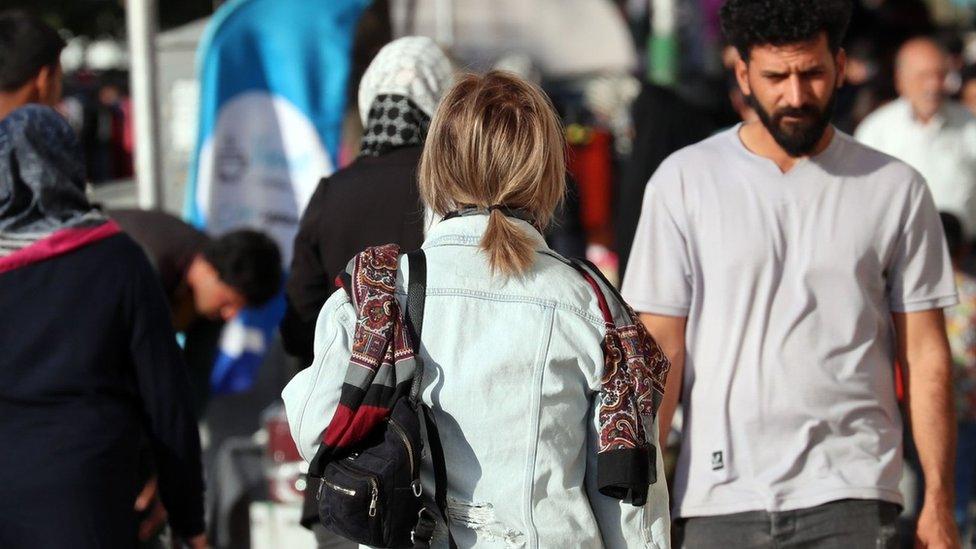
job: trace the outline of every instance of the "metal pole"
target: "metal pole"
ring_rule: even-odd
[[[446,49],[450,49],[454,44],[454,9],[453,0],[435,0],[435,12],[436,40],[440,45]]]
[[[651,0],[651,35],[649,45],[649,76],[651,81],[664,85],[671,85],[675,83],[677,68],[677,12],[676,0]]]
[[[133,117],[135,136],[135,174],[140,208],[149,209],[161,209],[163,205],[163,196],[160,155],[159,111],[157,97],[156,49],[155,42],[157,25],[156,16],[156,0],[127,0],[126,13],[130,60],[130,78],[132,93]]]

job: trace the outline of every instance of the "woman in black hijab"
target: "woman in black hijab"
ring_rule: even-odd
[[[184,364],[170,323],[168,307],[150,265],[139,247],[87,201],[84,191],[84,170],[77,142],[68,123],[50,108],[30,104],[11,113],[0,122],[0,448],[0,548],[69,547],[75,548],[134,547],[137,542],[137,519],[133,508],[139,486],[138,459],[143,439],[150,442],[163,498],[175,533],[195,546],[203,546],[203,493],[198,432],[191,406]]]

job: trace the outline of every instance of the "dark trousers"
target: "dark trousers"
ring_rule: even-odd
[[[898,547],[897,521],[900,511],[896,504],[873,500],[841,500],[810,508],[780,512],[755,511],[724,515],[681,519],[675,524],[674,543],[675,548],[708,549],[719,547],[735,549],[894,549]]]

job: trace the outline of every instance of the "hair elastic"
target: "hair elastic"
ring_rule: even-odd
[[[503,204],[494,204],[485,209],[472,205],[462,205],[460,209],[449,212],[442,218],[444,220],[488,213],[489,214],[494,211],[498,211],[507,217],[516,218],[534,225],[533,217],[528,211],[518,208],[513,208]]]

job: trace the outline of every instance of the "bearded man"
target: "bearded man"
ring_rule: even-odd
[[[660,421],[663,440],[680,395],[685,427],[674,487],[676,547],[897,547],[896,519],[903,499],[898,489],[902,468],[902,425],[895,393],[893,364],[900,363],[907,373],[909,414],[925,477],[926,494],[917,529],[918,547],[958,547],[951,509],[954,442],[950,357],[941,309],[958,302],[937,209],[922,177],[908,165],[859,143],[829,124],[837,90],[843,82],[846,57],[840,47],[853,7],[845,0],[728,0],[721,12],[723,31],[742,56],[734,68],[739,87],[759,117],[675,153],[663,163],[649,182],[622,292],[673,362]]]

